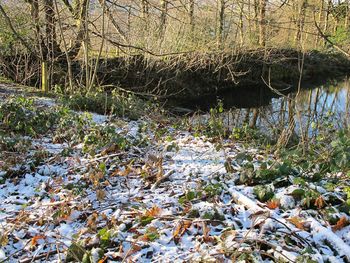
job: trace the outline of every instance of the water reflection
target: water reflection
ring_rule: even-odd
[[[204,110],[208,112],[210,108],[216,107],[218,100],[222,101],[225,108],[224,117],[225,126],[231,128],[247,124],[252,127],[258,127],[269,133],[281,134],[288,126],[294,132],[305,137],[316,136],[319,125],[328,125],[330,129],[336,130],[341,128],[350,126],[350,80],[346,79],[339,82],[335,82],[317,86],[302,87],[299,91],[290,89],[277,93],[266,87],[252,87],[245,89],[226,91],[213,97],[214,96],[203,97],[197,101],[188,102],[184,101],[180,106],[188,108]],[[202,121],[210,117],[207,113],[200,117]]]

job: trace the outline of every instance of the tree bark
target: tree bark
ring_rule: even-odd
[[[194,8],[195,4],[194,0],[190,0],[189,3],[188,12],[189,18],[189,22],[191,30],[191,35],[193,36],[195,24],[194,19]]]
[[[44,52],[44,56],[48,61],[53,59],[57,54],[61,53],[60,47],[59,46],[57,42],[56,25],[55,13],[53,0],[44,0],[43,5],[44,3],[45,23],[45,37],[46,49]]]
[[[265,47],[266,43],[266,10],[267,0],[260,0],[259,3],[259,46],[264,47]]]
[[[160,4],[161,8],[160,24],[159,27],[159,36],[163,38],[166,28],[166,24],[168,9],[168,1],[166,0],[161,0]]]
[[[225,16],[225,0],[219,0],[218,5],[218,11],[219,13],[218,17],[219,21],[218,22],[217,39],[217,44],[220,49],[223,47],[224,37]]]

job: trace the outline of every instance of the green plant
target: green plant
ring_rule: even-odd
[[[210,136],[220,136],[225,137],[226,135],[226,131],[224,125],[223,119],[221,115],[222,114],[224,110],[222,101],[218,99],[218,103],[216,107],[210,109],[210,114],[209,116],[207,134]]]
[[[113,148],[114,151],[119,150],[124,150],[128,148],[130,143],[123,135],[117,133],[115,127],[111,125],[104,126],[95,126],[91,127],[89,131],[85,136],[83,142],[83,151],[92,155],[94,155],[100,150],[104,147],[108,147]]]
[[[21,97],[11,97],[4,102],[0,104],[0,127],[10,132],[21,133],[21,134],[35,136],[39,134],[43,134],[50,130],[53,126],[56,121],[58,116],[52,111],[48,111],[42,108],[39,108],[34,105],[34,100]]]
[[[221,193],[223,188],[221,184],[219,183],[215,183],[217,184],[209,184],[204,187],[204,192],[205,192],[207,197],[213,197],[217,195],[221,195],[219,194]]]
[[[202,196],[202,192],[192,191],[187,191],[183,197],[182,195],[179,199],[179,203],[182,205],[183,205],[187,202],[191,201],[195,199],[203,197]]]
[[[264,202],[271,200],[274,196],[274,190],[272,186],[268,185],[257,185],[259,186],[255,186],[253,190],[255,194],[259,201]]]
[[[27,151],[30,146],[31,146],[32,142],[29,138],[24,138],[20,136],[16,135],[12,136],[2,135],[0,133],[0,150],[2,151],[19,152],[23,152]]]
[[[78,114],[72,111],[65,107],[60,107],[56,112],[58,113],[59,119],[55,127],[54,138],[52,139],[56,142],[68,141],[72,144],[80,143],[83,139],[90,127],[93,126],[92,118],[91,114],[86,113],[82,114]]]
[[[332,150],[330,162],[332,171],[349,171],[350,167],[350,131],[346,130],[343,130],[338,133],[338,135],[331,143]]]
[[[96,112],[94,113],[115,115],[123,117],[127,117],[131,119],[138,119],[142,115],[146,113],[150,107],[147,102],[131,94],[124,95],[120,93],[116,90],[109,93],[101,91],[98,91],[91,93],[86,94],[86,93],[77,92],[69,95],[62,95],[61,100],[63,104],[70,108],[74,110]]]

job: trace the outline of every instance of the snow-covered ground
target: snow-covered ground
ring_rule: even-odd
[[[126,151],[117,151],[93,157],[81,153],[81,145],[74,146],[74,152],[66,157],[61,153],[68,145],[54,143],[50,136],[34,139],[31,151],[44,150],[50,152],[36,167],[26,167],[23,173],[5,177],[5,165],[0,163],[0,262],[62,262],[68,260],[90,262],[301,262],[350,262],[350,227],[345,224],[332,229],[320,209],[302,209],[300,201],[294,195],[300,187],[294,183],[283,186],[271,183],[276,203],[258,202],[253,186],[237,183],[250,162],[256,169],[264,163],[274,163],[275,157],[240,143],[227,141],[215,142],[205,137],[194,137],[191,133],[166,127],[168,136],[159,138],[151,128],[145,131],[139,127],[147,125],[146,120],[135,121],[107,120],[117,123],[117,132],[129,138],[148,137],[150,143],[146,146],[133,145]],[[308,188],[314,187],[327,204],[327,192],[323,187],[310,184]],[[100,125],[106,125],[107,117],[93,114],[93,120]],[[291,174],[285,177],[292,183],[295,175]],[[53,100],[45,100],[46,106],[52,106]]]

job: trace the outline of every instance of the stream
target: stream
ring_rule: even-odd
[[[295,130],[300,132],[300,123],[302,123],[302,129],[310,135],[317,135],[317,128],[319,124],[327,124],[331,128],[337,130],[350,125],[350,79],[347,78],[340,81],[325,81],[319,85],[303,84],[299,92],[290,88],[284,90],[274,91],[267,87],[251,87],[229,90],[219,93],[215,96],[210,96],[202,97],[197,100],[177,102],[176,108],[200,112],[199,117],[201,120],[209,118],[210,109],[217,107],[221,102],[224,108],[224,124],[230,128],[235,127],[240,127],[245,123],[262,129],[270,133],[276,130],[281,130],[288,125],[290,118],[294,118],[296,125]]]

